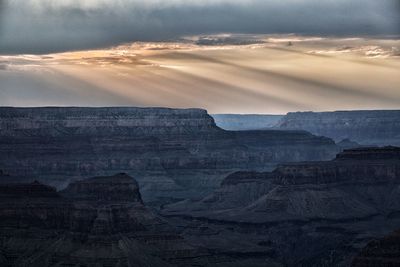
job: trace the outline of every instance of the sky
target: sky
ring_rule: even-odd
[[[41,53],[109,46],[131,41],[157,41],[174,40],[183,36],[205,34],[230,33],[265,34],[288,33],[321,35],[392,35],[400,33],[400,0],[245,0],[84,0],[0,0],[0,53]]]
[[[299,110],[400,109],[400,14],[400,1],[396,0],[268,0],[203,0],[195,1],[173,0],[62,0],[0,0],[0,105],[19,106],[67,105],[72,106],[163,106],[184,108],[191,107],[206,108],[211,113],[264,113],[279,114]]]

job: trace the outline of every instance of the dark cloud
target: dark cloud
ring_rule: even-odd
[[[399,35],[399,0],[346,0],[330,1],[308,0],[269,1],[259,0],[228,1],[224,0],[208,1],[199,1],[195,3],[187,3],[187,1],[171,0],[159,1],[155,0],[143,1],[132,0],[120,1],[99,1],[87,0],[79,1],[19,0],[9,1],[0,0],[0,53],[38,53],[109,46],[123,42],[140,41],[161,41],[177,39],[187,35],[213,34],[222,32],[241,33],[288,33],[330,35]],[[213,40],[218,42],[231,40]]]
[[[3,24],[4,15],[5,5],[5,0],[0,0],[0,37],[1,35]]]

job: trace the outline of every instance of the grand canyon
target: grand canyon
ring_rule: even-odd
[[[99,266],[347,266],[361,264],[367,260],[365,254],[373,240],[385,237],[398,229],[400,221],[400,148],[387,145],[400,139],[395,128],[400,123],[400,116],[387,116],[383,119],[393,125],[393,131],[376,136],[376,131],[370,132],[358,129],[379,128],[380,122],[362,119],[363,113],[379,117],[396,112],[346,112],[353,118],[359,116],[357,126],[338,131],[343,134],[336,140],[299,129],[285,129],[293,115],[282,116],[275,125],[251,130],[223,130],[204,109],[132,108],[82,108],[76,107],[18,108],[0,107],[0,157],[1,237],[1,263],[5,266]],[[322,130],[341,129],[343,118],[336,125],[328,115],[325,123],[316,123]],[[352,137],[351,147],[343,147],[342,137]],[[306,112],[304,120],[310,121]]]
[[[192,0],[0,0],[0,267],[400,267],[400,0]]]

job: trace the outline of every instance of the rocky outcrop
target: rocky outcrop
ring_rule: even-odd
[[[202,261],[206,262],[208,254],[199,250],[188,244],[170,227],[161,219],[148,210],[142,203],[136,181],[123,173],[112,177],[98,177],[72,184],[59,195],[53,188],[37,183],[4,185],[0,186],[0,234],[1,238],[0,249],[0,260],[4,266],[163,266],[201,266]]]
[[[221,208],[221,203],[233,203],[234,210],[219,210],[214,218],[228,220],[229,218],[246,222],[268,222],[294,220],[327,219],[340,219],[359,218],[372,216],[380,212],[385,213],[400,210],[400,205],[395,204],[400,200],[397,188],[392,186],[400,183],[400,148],[391,147],[383,148],[363,148],[346,150],[338,154],[335,160],[323,162],[305,162],[281,164],[271,173],[240,172],[229,176],[223,181],[220,188],[211,195],[198,202],[188,205],[181,203],[174,204],[169,206],[171,212],[174,208],[182,207],[183,212],[188,212],[188,208],[194,207],[193,214],[208,216],[209,210],[217,210]],[[388,194],[381,199],[374,195],[387,189]],[[253,202],[249,203],[249,196],[253,196]],[[229,193],[236,186],[231,198]],[[243,194],[239,194],[240,190],[243,190]],[[372,188],[376,188],[375,193]]]
[[[188,239],[196,240],[201,239],[203,243],[216,249],[231,250],[231,246],[215,241],[228,238],[233,242],[246,243],[249,251],[259,251],[261,242],[276,253],[281,262],[290,266],[348,266],[353,255],[372,238],[381,236],[395,229],[400,222],[400,148],[394,147],[350,149],[338,154],[334,160],[318,162],[304,162],[280,164],[274,171],[265,173],[253,172],[241,172],[228,176],[214,193],[198,201],[184,201],[165,206],[162,212],[165,216],[170,217],[173,223],[179,222],[181,226],[190,220],[192,221],[183,232]],[[201,227],[206,227],[212,235],[212,243],[202,238]],[[193,220],[197,221],[199,229],[195,232]],[[247,239],[242,233],[247,232]]]
[[[258,130],[271,128],[275,126],[284,115],[272,115],[250,114],[210,114],[214,119],[217,126],[223,129],[228,130],[238,131],[247,130]]]
[[[32,183],[28,184],[0,184],[0,197],[26,198],[33,197],[37,198],[41,197],[46,198],[55,198],[59,197],[58,193],[56,192],[55,188],[48,186],[42,184],[36,181]]]
[[[383,266],[388,267],[393,267],[400,266],[400,231],[396,231],[391,234],[381,239],[371,241],[366,247],[362,249],[358,256],[353,259],[351,266],[354,267],[379,267]]]
[[[166,198],[200,197],[207,194],[216,188],[224,177],[230,173],[240,170],[269,170],[281,162],[311,160],[332,159],[339,149],[331,139],[312,135],[303,131],[248,131],[230,132],[218,128],[205,110],[195,109],[137,108],[122,107],[118,108],[62,108],[51,107],[47,108],[0,108],[0,167],[14,176],[29,177],[61,189],[66,187],[69,183],[89,176],[107,175],[124,172],[137,177],[142,190],[143,199],[147,202]]]
[[[70,107],[18,108],[0,107],[0,136],[41,136],[45,137],[58,136],[88,136],[92,137],[118,135],[119,136],[140,136],[144,135],[161,136],[166,136],[172,134],[186,134],[190,132],[200,133],[214,130],[218,130],[215,126],[213,119],[209,116],[205,110],[195,109],[142,108],[126,107],[92,108]]]
[[[34,267],[61,266],[82,266],[93,267],[104,266],[121,267],[136,266],[141,267],[174,266],[219,267],[238,266],[261,266],[282,267],[271,256],[271,252],[267,249],[258,253],[227,253],[199,246],[197,241],[190,243],[186,240],[162,218],[150,211],[142,202],[136,181],[124,173],[112,176],[91,178],[72,183],[64,191],[57,193],[54,188],[38,183],[0,185],[0,266],[30,266]]]
[[[121,173],[110,177],[96,177],[87,179],[80,181],[72,182],[67,188],[62,191],[62,194],[69,198],[80,199],[95,201],[105,201],[110,202],[114,201],[119,202],[136,202],[143,203],[139,190],[139,187],[137,182],[125,173]]]
[[[281,119],[281,121],[274,127],[280,129],[305,130],[317,135],[327,136],[337,141],[348,138],[362,145],[400,145],[400,110],[372,110],[370,111],[346,111],[324,112],[299,112],[289,113]]]

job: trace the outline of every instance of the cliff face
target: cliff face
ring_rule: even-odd
[[[347,111],[325,112],[301,112],[289,113],[281,119],[281,120],[275,127],[279,129],[288,129],[305,130],[317,135],[327,136],[338,142],[346,138],[361,144],[362,145],[400,145],[400,110],[377,110],[375,111]]]
[[[216,130],[215,123],[205,110],[195,109],[142,108],[126,107],[95,108],[65,107],[27,108],[16,108],[0,107],[0,136],[9,136],[13,137],[20,136],[41,136],[45,137],[58,136],[90,136],[88,137],[117,135],[120,136],[133,136],[150,135],[162,137],[171,134],[186,134],[190,132],[201,133]]]
[[[229,176],[221,183],[221,187],[213,193],[199,201],[188,201],[167,205],[162,213],[182,223],[189,218],[207,223],[210,232],[216,231],[212,239],[237,238],[236,242],[248,241],[247,248],[254,252],[260,249],[259,243],[264,239],[268,247],[273,250],[284,263],[293,266],[347,266],[354,253],[374,236],[380,236],[393,230],[400,221],[399,213],[400,209],[400,148],[392,147],[368,148],[346,150],[330,161],[290,163],[280,164],[274,171],[265,173],[249,172],[240,172]],[[202,232],[186,231],[185,233],[189,239],[198,239]],[[229,250],[229,246],[224,246],[203,240],[207,245]],[[239,233],[247,232],[250,237],[247,239]]]
[[[124,172],[110,177],[96,177],[80,181],[72,182],[67,188],[62,191],[62,194],[70,198],[97,201],[106,201],[110,202],[114,201],[121,202],[138,202],[143,204],[139,189],[138,183]]]
[[[150,212],[142,203],[136,181],[126,175],[119,174],[111,177],[98,177],[72,184],[59,195],[53,188],[37,183],[4,185],[0,187],[0,234],[1,238],[0,249],[0,261],[5,266],[138,266],[192,266],[197,264],[208,255],[189,245],[158,217]]]
[[[332,159],[339,148],[329,138],[317,137],[303,131],[262,131],[230,132],[219,129],[205,110],[195,109],[135,108],[0,108],[0,167],[15,176],[30,176],[59,188],[64,188],[69,182],[85,177],[123,172],[139,177],[143,198],[148,201],[154,200],[160,197],[197,197],[208,193],[217,187],[222,178],[232,172],[239,170],[267,170],[281,162],[292,161]]]

